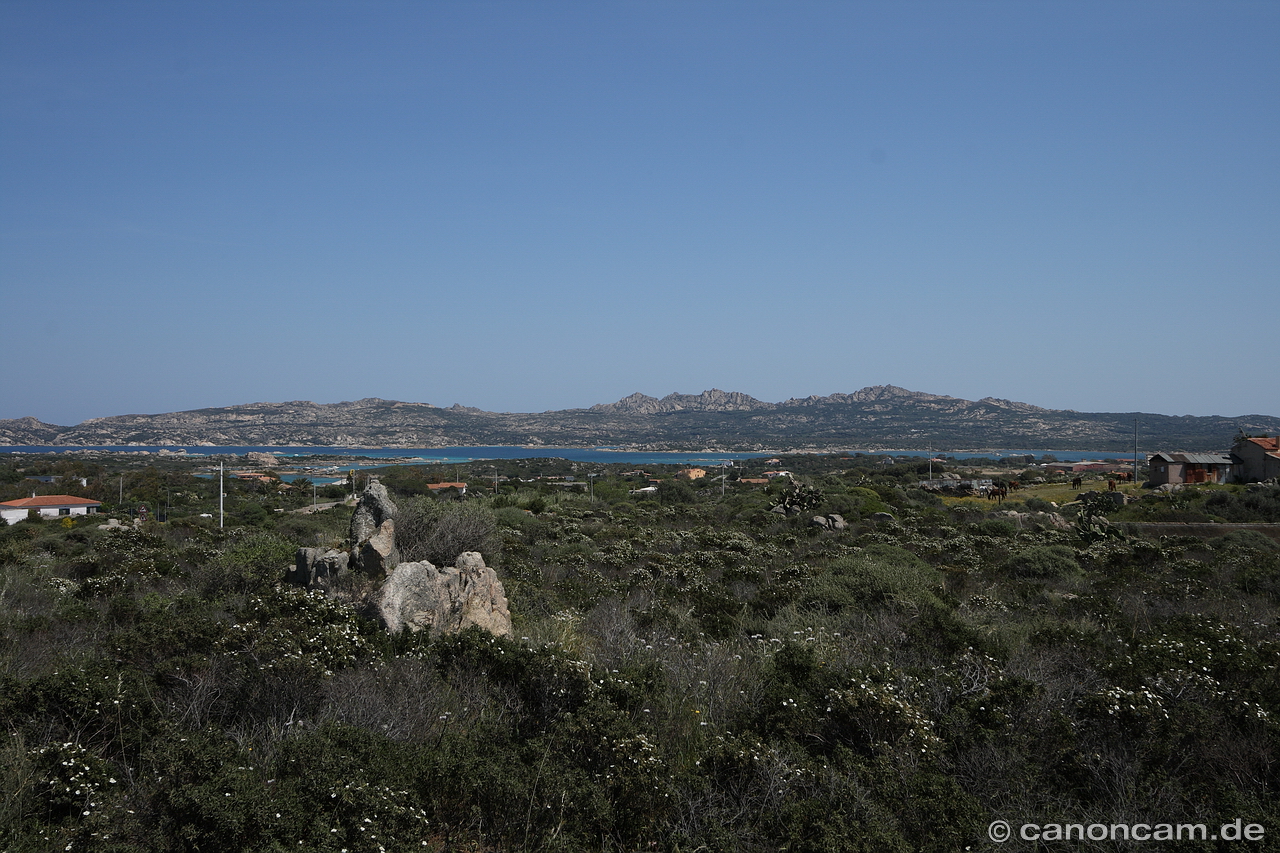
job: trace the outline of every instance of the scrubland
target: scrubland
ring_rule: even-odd
[[[505,583],[516,634],[387,635],[350,596],[327,596],[282,584],[297,546],[342,545],[350,510],[340,507],[304,517],[240,503],[225,530],[195,513],[120,531],[98,530],[102,518],[21,523],[0,531],[0,848],[9,851],[413,850],[945,851],[989,849],[988,823],[1262,823],[1268,835],[1252,849],[1280,848],[1280,631],[1280,546],[1258,533],[1151,539],[1124,532],[1124,518],[1279,521],[1280,489],[1221,489],[1158,497],[1111,512],[1100,504],[1069,508],[1065,529],[1039,514],[993,517],[992,511],[1029,510],[1025,501],[952,507],[913,486],[920,472],[817,459],[795,484],[703,486],[665,481],[654,499],[639,500],[610,472],[583,492],[509,480],[489,493],[437,500],[404,471],[386,476],[405,514],[402,547],[424,554],[478,547]],[[791,489],[808,510],[788,518],[768,511]],[[817,529],[809,520],[815,514],[841,513],[848,530]],[[1212,842],[1179,842],[1178,850],[1217,849]]]

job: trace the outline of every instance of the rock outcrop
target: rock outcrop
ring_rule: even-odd
[[[1087,502],[1091,500],[1100,500],[1105,499],[1110,501],[1117,507],[1121,507],[1137,500],[1137,498],[1131,496],[1126,493],[1118,491],[1110,491],[1106,492],[1098,491],[1091,491],[1078,494],[1075,499],[1076,502]]]
[[[299,548],[296,555],[296,564],[294,570],[288,575],[287,580],[292,583],[309,588],[328,588],[332,581],[347,570],[349,562],[349,553],[335,549],[315,548]]]
[[[275,454],[264,452],[254,452],[252,451],[245,454],[246,461],[259,467],[266,468],[275,468],[279,463],[279,458]]]
[[[842,531],[847,529],[849,525],[840,514],[833,513],[823,516],[814,516],[811,521],[811,525],[824,529],[836,531]]]
[[[362,495],[350,522],[351,551],[321,548],[299,548],[295,567],[286,574],[290,583],[335,594],[333,581],[351,568],[381,583],[368,601],[388,632],[429,630],[439,633],[453,633],[473,625],[500,636],[510,636],[513,627],[504,588],[493,569],[486,565],[480,552],[464,552],[457,557],[453,567],[437,568],[427,561],[400,563],[395,543],[395,517],[397,509],[382,484],[374,480]]]
[[[1009,510],[993,512],[989,517],[1007,519],[1019,527],[1048,528],[1067,531],[1072,529],[1072,523],[1065,517],[1058,513],[1033,511],[1027,512],[1020,512]]]
[[[509,636],[512,632],[511,619],[503,586],[492,568],[486,566],[480,553],[465,552],[456,559],[454,567],[437,568],[429,562],[409,562],[399,564],[384,584],[377,600],[378,613],[388,632],[428,630],[439,633],[453,633],[473,624],[499,636]]]
[[[374,479],[367,487],[356,507],[349,527],[349,538],[352,543],[348,564],[351,568],[375,577],[382,577],[391,572],[399,561],[394,538],[396,507],[390,498],[384,485]]]

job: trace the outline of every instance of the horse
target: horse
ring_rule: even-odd
[[[1071,480],[1071,487],[1074,489],[1081,489],[1083,480],[1082,478],[1077,476]]]
[[[1111,492],[1117,491],[1117,485],[1116,480],[1112,479],[1108,479],[1108,491]]]

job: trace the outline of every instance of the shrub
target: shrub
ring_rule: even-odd
[[[803,603],[836,611],[853,606],[909,606],[942,605],[937,595],[942,589],[940,574],[909,551],[891,545],[871,545],[858,554],[836,559],[802,599]]]
[[[479,504],[467,502],[441,502],[429,497],[422,497],[403,503],[395,520],[397,546],[404,561],[427,561],[437,566],[452,565],[460,553],[468,551],[479,551],[489,563],[495,561],[499,551],[498,523],[492,511]]]
[[[282,578],[294,562],[297,547],[295,543],[265,531],[248,529],[237,529],[229,533],[226,548],[206,564],[195,569],[193,573],[204,597],[212,599],[228,592],[242,594],[266,591]]]
[[[687,481],[681,480],[667,479],[659,483],[657,493],[658,502],[665,505],[676,505],[693,503],[695,499],[695,491]]]
[[[1005,519],[985,519],[974,524],[974,532],[980,535],[1009,538],[1016,536],[1018,531],[1013,523]]]
[[[1063,545],[1044,545],[1026,548],[1011,555],[1004,565],[1014,577],[1026,578],[1059,579],[1080,573],[1080,566],[1071,548]]]

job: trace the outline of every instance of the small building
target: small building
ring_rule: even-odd
[[[279,481],[279,477],[269,474],[254,472],[236,471],[238,472],[230,472],[234,479],[273,483]]]
[[[51,518],[96,514],[102,502],[68,495],[45,495],[15,500],[0,502],[0,516],[6,524],[13,524],[26,519],[33,512],[42,517]]]
[[[23,478],[29,480],[46,484],[52,484],[60,480],[69,482],[73,481],[78,482],[80,486],[87,487],[88,482],[88,478],[84,477],[62,477],[51,475],[27,475]]]
[[[1257,482],[1280,477],[1280,437],[1241,437],[1236,440],[1231,450],[1233,478],[1241,483]]]
[[[692,480],[704,478],[707,472],[703,469],[699,468],[687,468],[676,471],[676,477],[683,479]]]
[[[442,491],[450,488],[457,489],[460,494],[466,494],[467,483],[463,482],[444,482],[438,483],[427,484],[427,488],[432,492]]]
[[[1226,483],[1231,475],[1232,461],[1229,456],[1219,453],[1172,453],[1160,452],[1149,457],[1149,481],[1153,486],[1201,483]]]

